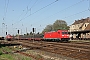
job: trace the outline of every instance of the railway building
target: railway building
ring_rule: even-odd
[[[83,40],[84,39],[85,40],[90,39],[90,17],[87,17],[87,18],[79,20],[75,20],[75,21],[72,25],[68,26],[70,27],[69,30],[69,34],[71,35],[71,39],[76,39]]]

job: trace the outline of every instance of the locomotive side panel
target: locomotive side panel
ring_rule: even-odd
[[[45,38],[53,39],[52,38],[54,39],[59,38],[60,34],[59,36],[58,32],[45,32],[44,37]]]
[[[49,32],[45,32],[44,37],[45,39],[50,40],[56,40],[54,41],[59,40],[57,41],[64,40],[69,40],[70,39],[69,36],[68,31],[64,30],[57,30],[59,31]]]

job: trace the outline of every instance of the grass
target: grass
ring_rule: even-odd
[[[18,53],[15,53],[3,54],[3,50],[7,52],[12,52],[13,50],[12,51],[13,47],[9,47],[7,46],[5,47],[0,47],[0,60],[32,60],[32,58],[22,55]],[[16,49],[17,51],[17,48]]]
[[[2,59],[9,60],[33,60],[29,57],[28,57],[18,54],[14,55],[16,54],[3,54],[0,56],[0,60],[4,60]]]
[[[13,55],[9,54],[3,54],[0,56],[0,60],[4,59],[2,58],[9,60],[14,60]]]
[[[0,55],[2,55],[3,54],[1,50],[0,51]]]
[[[70,40],[70,42],[90,42],[90,40]]]

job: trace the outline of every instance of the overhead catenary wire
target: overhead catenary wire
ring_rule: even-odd
[[[81,11],[75,14],[70,15],[63,18],[64,19],[77,15],[83,13],[90,10],[87,9],[82,11]]]
[[[29,4],[27,6],[27,10],[25,14],[23,12],[26,10],[22,10],[22,12],[17,18],[18,21],[23,14],[24,14],[24,17],[26,15],[29,10],[28,11],[28,7],[32,0],[30,0]],[[19,22],[15,22],[14,24],[13,22],[13,25],[17,24]],[[12,25],[12,24],[10,25],[11,27]],[[26,8],[25,7],[25,9],[26,9]],[[14,10],[13,9],[13,11],[14,11]]]
[[[32,15],[36,13],[45,8],[53,4],[59,0],[55,0],[55,1],[43,7],[31,14]],[[30,16],[30,15],[29,14],[29,16]],[[28,17],[28,16],[27,15],[27,17]]]
[[[66,10],[82,2],[86,0],[82,0],[78,2],[62,10],[52,15],[52,16],[56,14]],[[47,6],[43,7],[35,12],[29,15],[29,16],[35,13],[44,8],[48,6],[47,4]],[[24,18],[20,20],[21,22]],[[26,19],[28,17],[27,15]],[[57,1],[59,0],[55,0]]]
[[[5,6],[4,11],[3,22],[1,22],[5,24],[5,20],[7,12],[9,1],[10,0],[7,1],[5,0]]]
[[[27,5],[27,10],[24,16],[25,17],[30,10],[30,16],[31,14],[31,10],[35,5],[38,0],[36,0],[33,5],[32,5],[29,9]]]
[[[30,1],[26,8],[27,10],[24,15],[23,17],[25,17],[30,10],[30,15],[31,13],[31,8],[33,8],[36,4],[38,0],[36,0],[32,6],[30,8],[28,7],[32,0],[30,0]],[[18,18],[17,21],[23,14],[22,12],[21,14]],[[14,25],[18,23],[16,22],[14,23],[12,24]],[[24,9],[23,12],[25,11]],[[19,21],[18,20],[18,22],[19,22]]]
[[[2,35],[5,36],[4,32],[5,32],[4,28],[5,29],[6,26],[7,28],[7,25],[5,21],[6,19],[7,10],[8,8],[9,0],[5,0],[5,3],[4,12],[2,24]],[[6,29],[6,31],[7,31],[7,30]]]
[[[60,14],[58,13],[63,12],[79,4],[85,1],[86,0],[80,0],[80,1],[72,5],[61,10],[47,17],[43,19],[42,20],[45,20],[46,19],[56,15],[56,14]],[[38,23],[36,22],[34,22],[33,24]],[[37,21],[40,22],[41,21],[40,19],[40,21]]]
[[[10,0],[7,1],[5,0],[5,4],[4,15],[3,20],[5,20],[8,7],[9,1]]]
[[[90,0],[89,1],[89,12],[90,10]]]
[[[37,2],[39,0],[36,0],[32,6],[29,8],[33,8]]]
[[[4,11],[3,22],[6,14],[6,0],[5,0],[5,4]]]
[[[25,9],[27,9],[26,14],[25,12],[24,17],[28,12],[29,11],[28,6],[31,2],[33,0],[30,0],[30,1],[26,8]],[[22,12],[18,18],[17,21],[21,16],[22,14],[23,16],[23,12]],[[22,10],[24,11],[26,10]]]
[[[51,17],[61,12],[63,12],[79,4],[85,1],[86,0],[82,0],[68,7],[57,12],[53,14],[48,17],[47,18]]]
[[[36,11],[24,18],[23,18],[17,22],[20,22],[30,16],[36,13],[49,6],[53,4],[59,0],[55,0],[55,1],[43,7]],[[35,6],[35,5],[36,4],[32,5]],[[37,1],[38,0],[36,0],[36,1]],[[36,2],[35,1],[35,3],[36,3]],[[27,8],[28,10],[28,7]],[[26,14],[27,14],[27,13],[26,12]],[[15,23],[14,22],[14,24],[15,24]]]
[[[43,7],[29,15],[23,18],[18,21],[20,24],[21,21],[32,15],[36,13],[49,6],[53,4],[59,0],[54,0],[56,1],[52,2],[49,4]],[[36,2],[32,5],[32,9],[33,8],[38,0],[36,0]],[[24,16],[27,14],[28,10],[27,10]],[[13,25],[17,24],[19,23],[14,23]],[[27,6],[27,8],[28,8],[28,7]]]
[[[55,0],[55,1],[43,7],[29,15],[24,18],[20,19],[19,22],[23,20],[32,15],[36,13],[49,6],[53,4],[59,0]]]
[[[45,18],[45,19],[51,17],[55,15],[57,13],[59,13],[67,10],[68,9],[69,9],[77,5],[76,3],[75,5],[68,7],[60,11],[55,13],[55,14],[51,15],[50,16]],[[73,14],[69,16],[63,17],[66,18],[71,18],[69,17],[77,15],[77,13],[75,14]],[[29,10],[28,13],[30,11],[28,6],[27,5],[27,10]],[[80,3],[84,1],[86,0],[81,0],[81,2]],[[22,18],[23,19],[19,21],[21,21],[24,19]],[[82,10],[81,12],[83,13]],[[31,12],[30,15],[31,17]],[[81,13],[78,13],[78,15],[79,14]],[[36,21],[35,23],[37,23]],[[78,2],[78,4],[79,4],[79,3]],[[37,13],[37,12],[36,11],[36,13]],[[34,14],[35,14],[35,13],[34,12]],[[32,15],[33,15],[33,14],[32,13]],[[25,14],[25,16],[26,16],[26,15]],[[26,19],[26,18],[25,17],[25,19]],[[42,20],[43,20],[43,19],[42,18]],[[90,0],[89,0],[89,1],[90,1]]]
[[[69,17],[75,16],[79,14],[81,14],[90,10],[87,9],[82,11],[81,11],[77,13],[64,17],[61,19],[71,18]],[[41,28],[41,25],[37,27],[38,29]]]
[[[30,15],[31,13],[31,9],[34,7],[38,0],[36,0],[32,6],[30,8],[28,7],[32,0],[31,0],[27,6],[26,8],[27,10],[24,15],[22,19],[27,15],[30,10]],[[17,20],[21,17],[22,14],[23,16],[23,12],[18,18]],[[15,25],[17,22],[14,23],[14,24]],[[19,23],[20,21],[21,20],[18,21]]]
[[[90,10],[88,9],[81,11],[77,13],[64,17],[62,18],[64,19],[69,18],[73,16],[77,16],[75,15],[81,14]],[[64,11],[76,5],[81,3],[82,2],[86,0],[82,0],[74,4],[69,7],[66,8],[58,12],[58,13]],[[56,14],[58,14],[56,13],[51,16],[54,16]],[[46,18],[52,17],[50,16]],[[46,19],[41,19],[43,20],[47,19],[45,18]],[[39,27],[38,26],[38,28],[39,28]]]

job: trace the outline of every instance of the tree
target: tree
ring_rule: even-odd
[[[30,31],[30,35],[33,35],[32,31],[31,33]]]
[[[61,30],[68,30],[69,28],[70,27],[66,25],[68,24],[63,20],[57,20],[52,24],[54,25],[47,25],[43,31],[42,32],[42,33],[52,31],[56,31],[60,29]]]
[[[59,29],[62,30],[68,30],[68,28],[67,23],[63,20],[56,20],[54,24],[53,22],[53,27],[55,31]]]
[[[29,33],[26,34],[29,35]]]
[[[42,33],[52,31],[53,29],[52,25],[47,25],[43,31],[42,32]]]
[[[39,32],[36,34],[41,34]]]

